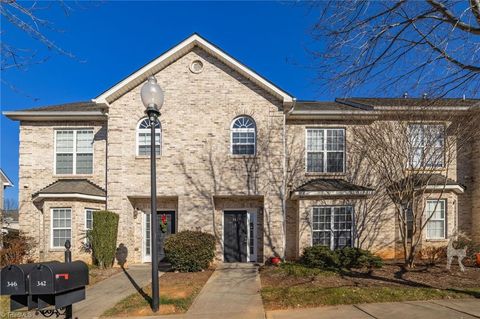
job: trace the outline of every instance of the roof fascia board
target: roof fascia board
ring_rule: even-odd
[[[1,113],[10,119],[15,120],[44,121],[49,120],[106,120],[107,114],[100,111],[6,111]]]
[[[99,196],[89,195],[78,193],[49,193],[45,194],[36,194],[33,200],[35,202],[41,201],[42,199],[55,198],[75,198],[92,200],[99,201],[106,201],[106,197],[104,196]]]
[[[2,176],[4,180],[3,185],[4,189],[6,187],[13,187],[14,185],[13,183],[4,172],[1,168],[0,170],[0,173]]]
[[[464,193],[464,189],[462,186],[458,185],[429,185],[425,187],[425,190],[440,191],[444,190],[451,191],[452,191],[459,194]]]
[[[97,97],[93,101],[100,103],[111,103],[117,98],[123,94],[128,90],[142,83],[147,76],[156,73],[169,64],[187,52],[196,45],[218,58],[223,62],[233,68],[246,77],[255,82],[278,98],[282,100],[284,104],[291,104],[293,101],[293,97],[250,69],[198,35],[194,34],[183,41],[154,60],[115,85]]]

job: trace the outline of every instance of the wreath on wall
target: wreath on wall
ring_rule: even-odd
[[[161,217],[161,221],[160,226],[162,233],[166,233],[167,231],[167,218],[165,214],[164,213]]]

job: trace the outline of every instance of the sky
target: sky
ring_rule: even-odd
[[[41,2],[37,6],[39,16],[53,23],[55,30],[44,32],[61,48],[73,54],[74,58],[49,51],[23,33],[2,21],[3,41],[37,52],[38,59],[49,58],[44,62],[21,69],[9,69],[1,74],[2,81],[0,100],[1,110],[18,110],[47,105],[88,100],[93,98],[192,34],[196,32],[278,86],[300,99],[315,99],[326,100],[335,98],[330,93],[321,93],[315,80],[315,70],[310,66],[312,61],[306,48],[316,45],[312,40],[309,30],[316,18],[305,6],[289,2],[141,2],[66,3],[70,6],[68,14],[57,4]],[[18,122],[11,121],[2,115],[0,122],[1,145],[0,150],[0,166],[16,186],[7,189],[4,197],[18,199]]]

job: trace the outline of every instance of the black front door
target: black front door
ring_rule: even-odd
[[[228,211],[224,213],[224,262],[247,262],[247,211]]]

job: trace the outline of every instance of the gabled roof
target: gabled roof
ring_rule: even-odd
[[[314,179],[308,181],[294,190],[293,195],[294,197],[317,196],[366,196],[371,195],[374,191],[373,189],[353,184],[342,179],[326,178],[320,178]]]
[[[118,83],[94,99],[97,103],[111,103],[130,90],[144,82],[151,75],[155,74],[164,68],[190,51],[196,46],[202,49],[215,57],[267,91],[281,100],[284,104],[289,105],[293,102],[293,97],[266,79],[244,65],[213,44],[203,38],[195,33],[177,45],[167,51],[140,69]]]
[[[87,199],[104,201],[106,197],[106,191],[101,187],[86,179],[62,179],[58,180],[32,195],[34,201],[41,199],[48,198],[80,198]]]
[[[4,189],[6,187],[11,187],[15,185],[12,182],[1,168],[0,169],[0,173],[1,181],[3,185]]]

